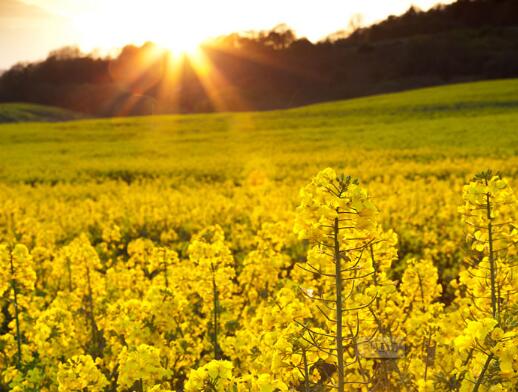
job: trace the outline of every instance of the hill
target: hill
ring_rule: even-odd
[[[19,103],[5,103],[0,105],[0,123],[25,122],[55,122],[77,120],[83,116],[65,109],[35,104]]]
[[[0,125],[0,152],[3,162],[0,178],[7,181],[20,181],[32,184],[63,181],[70,182],[120,180],[130,183],[148,178],[178,178],[183,185],[195,181],[239,181],[251,171],[260,168],[268,177],[297,182],[297,176],[328,166],[343,167],[367,180],[366,175],[358,172],[368,165],[370,176],[383,176],[388,169],[394,175],[469,175],[484,157],[484,169],[489,162],[494,169],[501,169],[512,176],[518,173],[518,79],[453,85],[309,106],[295,109],[263,112],[152,116],[126,118],[85,120],[53,124],[41,123]]]

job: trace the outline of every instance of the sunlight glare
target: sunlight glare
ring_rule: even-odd
[[[134,3],[115,0],[101,4],[94,12],[82,13],[74,16],[74,25],[81,37],[81,48],[86,51],[97,49],[108,50],[130,44],[140,45],[147,41],[151,41],[175,54],[195,55],[201,43],[211,37],[217,35],[214,24],[205,19],[206,15],[202,14],[188,3],[184,3],[180,8],[176,2],[165,2],[157,0],[149,0],[147,7],[136,7]]]

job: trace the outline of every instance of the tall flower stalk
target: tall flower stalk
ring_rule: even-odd
[[[469,302],[469,316],[464,334],[456,339],[456,345],[468,352],[467,365],[479,356],[484,358],[482,368],[473,381],[473,391],[477,391],[488,382],[490,372],[495,372],[498,367],[491,366],[498,358],[499,333],[493,335],[494,329],[504,332],[510,328],[507,315],[518,298],[515,275],[516,263],[513,257],[518,239],[518,235],[514,223],[514,216],[517,206],[516,198],[508,183],[497,174],[487,171],[476,175],[469,184],[464,187],[463,196],[465,203],[460,209],[467,228],[467,239],[473,252],[473,257],[468,260],[468,268],[460,274],[460,281],[467,291]],[[477,330],[478,338],[473,338],[472,333]]]
[[[16,368],[20,370],[22,366],[22,330],[20,318],[22,313],[22,307],[20,303],[20,296],[28,294],[34,290],[34,286],[36,279],[36,275],[32,267],[32,260],[29,252],[25,245],[19,244],[15,245],[11,244],[0,244],[0,264],[2,271],[0,274],[0,295],[8,291],[12,306],[12,315],[15,321],[16,358],[15,362]]]
[[[307,256],[307,262],[301,268],[312,274],[323,278],[319,288],[307,296],[320,304],[316,306],[323,316],[328,333],[324,335],[334,340],[334,347],[330,351],[336,360],[336,389],[340,392],[344,392],[346,384],[369,384],[369,378],[363,367],[358,345],[362,339],[361,335],[362,328],[361,321],[376,298],[376,292],[367,289],[372,283],[373,267],[369,252],[370,245],[376,242],[376,221],[377,211],[364,189],[359,186],[358,181],[346,176],[339,176],[331,169],[324,169],[301,192],[301,203],[298,209],[296,228],[300,238],[307,238],[312,245]],[[354,365],[356,374],[348,380],[345,373],[346,368]],[[308,334],[319,334],[313,329],[306,327]],[[330,350],[322,345],[321,350]],[[312,339],[315,345],[318,339]]]
[[[221,350],[219,342],[221,317],[224,310],[221,299],[221,291],[224,290],[226,294],[224,300],[227,307],[230,305],[229,301],[235,289],[235,285],[233,279],[236,275],[233,267],[234,263],[230,250],[225,243],[223,230],[218,226],[211,226],[197,234],[192,240],[188,250],[190,258],[194,265],[195,269],[196,282],[193,288],[199,295],[203,301],[202,307],[205,314],[210,314],[209,320],[212,325],[210,336],[212,341],[214,359],[221,359]]]

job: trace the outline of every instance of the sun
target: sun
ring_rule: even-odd
[[[133,2],[118,0],[113,0],[100,3],[90,12],[84,12],[73,17],[73,24],[78,35],[81,48],[87,51],[95,49],[112,50],[130,44],[138,45],[151,41],[175,54],[194,55],[204,41],[218,35],[216,27],[213,20],[207,18],[206,14],[200,14],[199,10],[187,3],[179,7],[177,2],[172,1],[148,0],[146,7],[135,7]]]
[[[163,37],[160,39],[156,39],[154,42],[160,47],[170,51],[173,55],[178,56],[178,55],[192,57],[198,57],[200,53],[201,47],[203,40],[192,37],[184,37],[180,38],[170,37]]]

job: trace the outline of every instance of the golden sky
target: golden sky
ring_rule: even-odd
[[[453,0],[265,0],[258,1],[240,0],[4,0],[0,1],[0,69],[4,69],[17,62],[44,58],[49,51],[67,45],[78,45],[84,50],[100,49],[104,52],[131,43],[140,44],[149,40],[174,50],[186,50],[207,38],[232,32],[272,28],[281,23],[285,23],[294,29],[299,36],[305,36],[315,41],[331,33],[346,28],[352,15],[361,14],[365,25],[384,19],[389,14],[402,14],[413,4],[422,9],[427,9],[438,2],[449,3]]]

